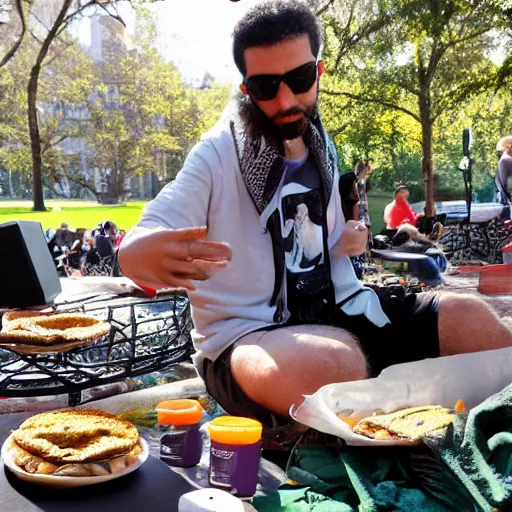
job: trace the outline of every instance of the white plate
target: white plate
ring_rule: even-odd
[[[80,487],[105,482],[122,477],[138,469],[147,459],[149,455],[149,448],[147,442],[140,436],[140,443],[142,450],[136,462],[124,470],[115,474],[103,476],[77,477],[34,474],[28,473],[17,466],[13,461],[11,455],[7,453],[7,448],[12,439],[10,435],[2,446],[1,455],[4,462],[5,466],[19,478],[27,482],[49,487],[64,488]]]

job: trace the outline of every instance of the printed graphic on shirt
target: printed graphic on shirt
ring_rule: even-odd
[[[323,211],[322,198],[320,190],[320,178],[318,170],[312,160],[307,159],[303,164],[288,167],[286,182],[282,190],[283,218],[284,227],[283,232],[286,266],[289,272],[297,274],[311,271],[324,262],[323,225]]]

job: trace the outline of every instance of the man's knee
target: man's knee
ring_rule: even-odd
[[[369,374],[367,360],[359,346],[356,337],[345,331],[343,336],[319,354],[318,358],[317,371],[326,373],[326,380],[334,382],[345,382],[366,379]]]
[[[439,314],[441,318],[444,317],[448,320],[456,320],[458,321],[465,318],[473,319],[473,315],[478,315],[484,312],[491,313],[492,309],[481,299],[469,294],[460,294],[447,292],[440,295],[439,310]]]
[[[470,295],[447,293],[440,296],[439,313],[439,340],[440,352],[442,356],[502,348],[511,346],[512,340],[512,332],[499,318],[495,311],[485,302],[480,298]]]
[[[286,414],[291,404],[299,402],[305,394],[313,394],[322,386],[333,383],[365,379],[368,375],[366,359],[352,335],[339,329],[327,327],[323,329],[319,326],[305,326],[301,333],[284,329],[279,334],[277,330],[255,339],[248,339],[236,344],[231,356],[231,370],[235,380],[249,398],[272,411],[281,414]]]
[[[292,343],[288,340],[282,339],[282,348],[278,347],[279,340],[268,337],[267,341],[271,341],[271,346],[267,347],[264,342],[257,345],[237,344],[231,356],[231,369],[236,380],[241,384],[255,381],[270,383],[285,379],[296,380],[304,382],[338,382],[364,379],[368,377],[368,369],[366,359],[360,348],[356,339],[352,334],[339,328],[314,326],[305,326],[303,332],[291,334]]]
[[[247,381],[253,379],[268,379],[275,370],[275,363],[272,358],[262,347],[255,345],[237,344],[232,352],[230,362],[232,373],[237,381]]]

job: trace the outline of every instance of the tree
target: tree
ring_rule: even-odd
[[[33,34],[34,38],[38,40],[40,44],[39,50],[31,66],[27,90],[28,122],[32,155],[33,193],[34,211],[45,211],[43,191],[42,172],[42,150],[37,110],[38,90],[39,80],[42,68],[50,61],[58,57],[70,44],[66,30],[70,23],[78,17],[97,9],[122,22],[117,10],[117,5],[120,0],[61,0],[57,6],[54,1],[50,6],[54,9],[55,15],[48,26],[44,26],[45,30],[43,37]],[[16,0],[16,5],[21,24],[21,32],[0,63],[7,63],[18,50],[25,34],[27,25],[21,0]],[[135,4],[140,3],[139,0],[131,0],[130,3]],[[35,7],[32,2],[28,1],[29,7]]]
[[[0,59],[0,68],[6,65],[16,53],[21,45],[27,30],[26,17],[26,13],[30,8],[33,0],[14,0],[12,3],[14,8],[16,20],[10,23],[4,23],[0,22],[0,27],[2,36],[0,40],[3,41],[12,41],[10,45],[8,45],[3,55]],[[11,12],[6,11],[6,18],[9,22]],[[0,50],[3,50],[3,45],[0,44]],[[1,13],[1,5],[0,7],[0,15]]]
[[[348,5],[343,2],[331,6],[325,14],[327,68],[333,77],[328,87],[324,87],[321,93],[364,104],[380,106],[384,110],[394,110],[411,118],[421,129],[422,166],[428,215],[434,214],[434,178],[433,149],[436,126],[441,117],[462,108],[468,99],[507,86],[512,74],[512,58],[497,66],[487,56],[504,36],[506,19],[500,8],[487,0],[473,0],[469,2],[454,0],[395,0],[388,3],[352,0]],[[368,23],[365,18],[376,19],[377,29],[368,34],[359,28]]]
[[[42,70],[38,82],[37,114],[41,152],[42,171],[42,181],[54,188],[50,183],[53,179],[58,181],[59,175],[54,172],[64,164],[65,154],[60,147],[63,143],[73,142],[73,138],[78,136],[78,125],[68,115],[71,110],[84,103],[92,88],[92,61],[74,40],[68,40],[65,53],[57,58],[50,60]],[[39,43],[33,38],[27,38],[15,57],[0,72],[0,162],[6,169],[19,175],[23,180],[27,179],[31,184],[32,162],[31,143],[27,123],[27,89],[20,85],[26,82],[27,74],[26,70],[30,68],[39,49]]]
[[[171,63],[165,62],[155,48],[156,22],[147,11],[138,9],[136,31],[132,42],[134,49],[130,51],[120,49],[97,69],[96,93],[91,95],[88,102],[89,120],[84,134],[96,165],[103,170],[108,188],[107,193],[109,202],[123,196],[125,179],[152,172],[161,184],[174,179],[187,153],[203,131],[211,127],[211,116],[218,116],[227,98],[227,88],[215,85],[209,78],[209,88],[195,90],[186,86],[177,68]],[[76,175],[70,179],[84,179]]]
[[[130,51],[120,42],[107,48],[102,62],[94,62],[78,44],[64,33],[59,38],[51,55],[47,59],[39,75],[36,106],[40,146],[42,182],[54,192],[56,183],[68,181],[86,189],[98,197],[95,168],[100,169],[108,183],[108,193],[99,197],[111,201],[123,195],[125,179],[152,172],[162,183],[173,180],[187,153],[203,132],[209,129],[218,118],[229,96],[229,87],[217,85],[209,76],[207,89],[188,88],[175,66],[164,61],[155,50],[156,24],[146,12],[137,11],[138,29],[133,41],[135,49]],[[27,88],[18,86],[26,81],[26,70],[31,68],[40,50],[40,34],[31,32],[14,58],[0,72],[0,164],[30,184],[32,162],[31,143],[26,120]]]
[[[9,191],[9,195],[13,195],[14,189],[12,179],[12,173],[28,178],[31,164],[30,143],[26,120],[26,89],[20,87],[18,82],[26,77],[26,66],[30,63],[29,57],[18,54],[16,59],[7,67],[0,69],[0,166],[9,171],[9,187],[3,189]]]

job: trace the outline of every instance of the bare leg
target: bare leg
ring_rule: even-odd
[[[285,327],[271,331],[251,333],[240,340],[236,345],[231,357],[231,366],[234,378],[248,397],[268,410],[287,417],[291,404],[301,403],[303,394],[312,394],[325,384],[365,379],[367,375],[366,360],[353,336],[346,331],[335,327],[311,325],[303,325],[292,327]]]
[[[512,331],[504,324],[500,320],[496,313],[482,300],[471,295],[445,293],[440,296],[439,313],[439,339],[441,356],[497,349],[512,346]]]
[[[272,331],[251,333],[236,343],[231,359],[231,366],[234,378],[248,397],[268,410],[287,417],[291,404],[302,402],[302,395],[315,393],[322,386],[332,383],[360,380],[368,377],[366,361],[354,336],[343,329],[327,326],[303,325],[277,329]],[[439,339],[441,356],[503,348],[512,346],[512,331],[504,325],[496,314],[486,303],[474,296],[449,293],[445,293],[440,296],[439,315]]]

